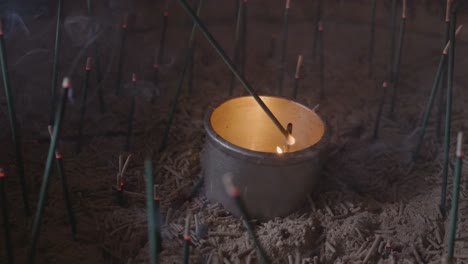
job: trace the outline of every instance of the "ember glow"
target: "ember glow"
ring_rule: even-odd
[[[277,146],[276,148],[276,152],[279,154],[283,154],[284,151],[283,151],[281,147]]]

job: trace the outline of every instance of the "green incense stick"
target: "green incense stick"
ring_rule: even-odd
[[[18,174],[22,190],[22,195],[24,208],[26,216],[30,216],[31,214],[29,202],[29,198],[25,176],[24,169],[24,163],[22,149],[22,143],[21,134],[19,131],[16,115],[15,99],[11,90],[8,67],[7,59],[7,55],[5,47],[3,29],[3,21],[0,17],[0,63],[2,74],[3,82],[7,104],[9,112],[10,126],[12,137],[13,142],[15,147],[15,153],[16,163],[18,167]]]
[[[128,14],[125,14],[124,17],[123,22],[121,26],[121,33],[120,52],[118,62],[117,76],[116,89],[115,93],[116,95],[120,95],[121,88],[122,84],[122,76],[124,61],[125,56],[126,52],[126,38],[128,26]]]
[[[91,69],[91,64],[92,60],[89,56],[86,61],[85,72],[85,77],[83,83],[83,87],[81,104],[80,109],[80,115],[78,131],[78,138],[76,148],[76,152],[79,153],[81,152],[81,148],[83,132],[84,118],[85,118],[87,97],[89,85],[89,77]]]
[[[372,0],[371,7],[371,19],[370,28],[369,47],[369,62],[368,60],[369,68],[369,77],[373,77],[374,56],[375,38],[375,24],[376,12],[377,0]]]
[[[463,158],[462,145],[463,133],[459,131],[457,140],[456,159],[455,171],[453,185],[453,193],[451,213],[448,247],[448,257],[450,262],[453,258],[457,226],[458,212],[459,196],[459,192],[460,180],[462,172]]]
[[[444,154],[444,159],[442,173],[442,184],[440,208],[443,215],[445,216],[446,208],[446,198],[447,182],[448,172],[450,157],[450,143],[451,123],[452,101],[453,82],[454,72],[455,48],[456,41],[455,40],[455,28],[457,21],[457,16],[456,7],[454,7],[451,12],[450,27],[450,42],[448,58],[448,74],[447,83],[446,108],[445,131]]]
[[[153,175],[153,165],[151,160],[147,159],[145,162],[146,189],[146,200],[148,220],[148,234],[149,240],[150,262],[152,264],[158,263],[158,252],[156,246],[156,220],[155,207],[153,197],[153,188],[154,184]]]
[[[39,234],[40,225],[42,221],[43,209],[44,211],[46,197],[49,185],[51,170],[52,172],[52,163],[54,158],[54,154],[59,136],[60,130],[62,124],[62,120],[65,112],[68,94],[71,88],[69,79],[65,78],[62,85],[63,89],[61,100],[59,104],[55,118],[55,125],[53,126],[53,130],[52,137],[49,148],[46,162],[45,167],[43,179],[40,191],[39,199],[33,224],[30,250],[28,256],[28,264],[33,264],[35,260],[36,249],[37,247],[37,242]]]
[[[13,264],[14,262],[14,258],[13,243],[11,238],[9,218],[9,211],[7,198],[6,194],[5,181],[6,176],[2,168],[0,168],[0,207],[1,213],[3,216],[4,235],[5,243],[5,252],[7,252],[7,264]]]
[[[285,62],[287,48],[288,32],[288,17],[290,6],[290,0],[286,0],[286,3],[284,13],[283,29],[282,34],[282,44],[280,58],[280,63],[279,84],[279,94],[281,97],[282,93],[284,76]]]
[[[57,9],[56,27],[55,36],[54,54],[53,61],[52,79],[51,90],[51,103],[50,116],[50,120],[49,124],[52,125],[54,122],[54,117],[56,102],[56,89],[58,77],[59,63],[59,57],[61,34],[62,25],[63,5],[63,0],[58,0]]]
[[[385,104],[386,90],[388,89],[388,85],[387,82],[383,82],[382,87],[382,93],[380,99],[378,108],[377,113],[376,121],[374,129],[373,138],[373,140],[379,139],[378,138],[382,112],[383,112],[384,102]]]

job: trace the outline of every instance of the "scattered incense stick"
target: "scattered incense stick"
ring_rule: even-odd
[[[64,200],[70,223],[71,231],[73,240],[76,240],[77,228],[75,217],[69,193],[68,183],[65,172],[64,168],[63,159],[61,152],[58,147],[57,147],[55,151],[55,155],[57,168],[57,172],[59,176],[61,182],[62,188],[62,190],[64,194]],[[48,126],[48,131],[51,138],[52,140],[52,136],[53,130],[52,126]]]
[[[81,104],[80,109],[80,115],[78,131],[78,138],[76,148],[76,152],[79,153],[81,152],[82,137],[83,133],[83,129],[84,119],[86,111],[86,104],[89,85],[89,77],[91,69],[91,65],[92,61],[91,57],[88,57],[86,61],[85,70],[85,77],[82,86],[83,87]]]
[[[97,23],[93,17],[93,9],[91,4],[92,0],[87,0],[88,19],[90,20],[92,38],[94,39],[93,43],[94,59],[96,79],[96,85],[99,101],[99,105],[101,114],[105,113],[105,105],[103,91],[103,83],[102,85],[103,80],[99,54],[99,45],[97,39]]]
[[[225,189],[228,194],[235,202],[238,208],[245,226],[255,246],[256,246],[260,262],[260,263],[265,264],[270,263],[268,257],[260,243],[251,224],[250,219],[240,195],[240,191],[238,187],[233,184],[232,179],[232,174],[227,173],[223,177],[223,181]]]
[[[13,142],[15,146],[15,156],[18,173],[22,190],[22,196],[24,209],[26,216],[30,216],[31,214],[29,202],[29,198],[25,176],[24,169],[24,163],[22,149],[22,143],[21,134],[19,131],[16,115],[15,99],[11,90],[10,83],[7,59],[7,55],[4,40],[3,24],[3,20],[0,16],[0,64],[2,73],[3,83],[8,109],[10,122],[10,126],[12,137]]]
[[[191,237],[190,234],[190,226],[192,215],[191,211],[189,210],[186,217],[185,224],[184,234],[183,251],[183,263],[185,264],[189,264],[190,250]]]
[[[450,261],[453,259],[454,253],[454,248],[457,226],[458,212],[459,196],[459,192],[460,180],[462,172],[463,158],[462,146],[463,142],[463,133],[459,132],[457,137],[456,160],[455,171],[454,175],[452,200],[451,217],[450,224],[448,252],[448,257]]]
[[[295,80],[294,85],[294,99],[297,99],[298,91],[299,87],[300,73],[303,61],[303,57],[304,56],[300,55],[298,57],[294,79]]]
[[[4,235],[5,243],[5,250],[7,257],[7,263],[9,264],[13,264],[14,262],[13,242],[12,242],[10,230],[9,215],[8,203],[6,194],[5,181],[6,176],[4,171],[1,167],[0,170],[0,209],[3,216]]]
[[[133,91],[132,92],[133,94],[130,107],[128,120],[127,127],[127,133],[125,149],[128,152],[130,148],[132,135],[133,133],[134,111],[135,113],[135,103],[137,90],[136,89],[136,84],[137,78],[135,73],[133,73],[132,76],[132,87]]]
[[[290,0],[286,0],[286,3],[284,11],[283,29],[282,34],[282,44],[280,58],[280,63],[279,84],[279,94],[281,97],[282,93],[284,76],[285,62],[287,48],[288,32],[288,17],[290,6]]]
[[[250,94],[255,100],[276,126],[285,137],[287,145],[295,145],[295,139],[286,130],[275,116],[258,95],[252,88],[245,78],[241,75],[236,67],[226,54],[219,44],[214,38],[200,19],[195,13],[186,0],[178,0],[178,1],[186,12],[194,21],[197,25],[199,29],[227,66],[235,75],[242,85]]]
[[[385,103],[386,91],[388,88],[388,84],[387,82],[383,82],[382,87],[382,93],[380,99],[378,108],[377,113],[376,121],[374,129],[373,138],[374,140],[378,139],[381,117],[383,111],[384,103]]]
[[[55,36],[54,54],[53,61],[53,65],[51,85],[51,99],[50,120],[49,125],[54,124],[54,116],[56,104],[56,88],[58,79],[60,47],[61,34],[62,26],[63,4],[63,0],[58,0],[57,7],[56,27]]]
[[[36,249],[40,226],[42,219],[43,212],[45,205],[45,201],[49,185],[51,170],[52,172],[52,164],[56,147],[58,140],[64,114],[66,107],[68,95],[71,89],[70,80],[66,77],[62,83],[63,91],[59,104],[55,118],[55,124],[53,128],[52,139],[49,148],[46,162],[45,167],[43,179],[40,191],[40,194],[33,225],[32,232],[31,243],[31,247],[28,256],[28,263],[33,264],[35,260]]]
[[[391,33],[390,40],[390,53],[389,72],[389,76],[390,84],[393,84],[393,68],[395,57],[394,59],[395,53],[395,48],[397,24],[397,0],[392,0],[391,5],[390,26],[391,24],[390,31],[390,35]]]
[[[238,66],[240,72],[242,72],[242,68],[240,64],[241,50],[241,46],[242,36],[241,38],[242,18],[243,7],[244,3],[243,0],[238,0],[237,3],[238,8],[237,11],[236,24],[234,42],[234,51],[233,60],[234,64]],[[234,72],[231,77],[229,95],[232,96],[234,92],[235,82],[235,77]]]
[[[323,11],[323,0],[318,0],[317,5],[317,11],[315,20],[314,25],[314,36],[312,52],[312,58],[315,59],[317,55],[318,51],[318,47],[319,33],[318,29],[319,21],[322,21]]]
[[[445,70],[444,69],[442,80],[440,86],[439,100],[438,111],[436,133],[436,137],[441,144],[442,140],[442,121],[444,110],[445,89],[444,88],[446,84],[447,80],[447,66]],[[446,0],[445,26],[445,37],[444,44],[449,42],[450,36],[450,12],[451,4],[452,0]]]
[[[121,35],[120,48],[120,52],[118,60],[117,78],[115,94],[120,96],[120,92],[122,87],[122,75],[124,62],[126,51],[126,38],[128,27],[128,14],[125,14],[123,18],[123,22],[121,26]]]
[[[371,17],[370,28],[369,47],[369,62],[368,60],[369,67],[369,71],[368,73],[369,77],[373,77],[374,56],[375,38],[375,24],[376,12],[377,0],[372,0],[371,7]]]
[[[325,69],[324,48],[324,27],[322,21],[318,21],[318,39],[319,59],[319,69],[320,89],[320,98],[324,99],[325,95],[325,90],[324,77],[325,79],[324,73]]]
[[[196,30],[196,23],[194,23],[192,29],[189,41],[183,69],[179,78],[178,84],[175,96],[170,113],[169,112],[168,122],[166,126],[160,146],[159,151],[162,152],[167,147],[167,143],[170,131],[175,115],[179,99],[182,89],[183,82],[188,68],[190,67],[192,50],[194,43],[195,36]],[[200,0],[197,10],[197,16],[200,14],[203,0]]]
[[[392,78],[393,76],[392,83],[393,88],[392,91],[393,91],[391,99],[390,110],[390,116],[393,117],[395,107],[397,98],[398,88],[399,82],[400,68],[402,53],[403,46],[406,29],[406,0],[403,0],[402,14],[401,19],[401,25],[398,45],[394,60],[394,64],[392,70]]]
[[[156,234],[156,220],[155,201],[153,198],[153,188],[154,184],[153,175],[153,165],[151,160],[147,159],[145,162],[146,189],[146,201],[148,220],[148,234],[149,240],[150,262],[152,264],[158,263],[158,251],[156,245],[157,241]]]
[[[447,85],[446,106],[445,129],[444,152],[444,158],[442,172],[442,183],[441,198],[440,207],[442,215],[445,216],[446,208],[446,199],[447,183],[448,171],[450,159],[450,141],[451,125],[452,103],[452,94],[453,88],[454,68],[455,52],[456,42],[455,37],[457,18],[457,8],[455,7],[451,9],[450,30],[450,42],[447,66],[448,67],[447,72]]]
[[[442,86],[440,84],[443,76],[446,71],[446,66],[448,49],[450,44],[448,41],[442,53],[438,68],[437,69],[436,75],[428,102],[425,111],[419,136],[418,141],[413,154],[413,160],[416,160],[419,154],[422,144],[427,126],[430,116],[432,108],[433,103],[438,89],[442,89]],[[457,30],[455,34],[457,36],[460,31],[463,25],[460,25]]]

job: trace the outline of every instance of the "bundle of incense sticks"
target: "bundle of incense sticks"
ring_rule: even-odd
[[[33,264],[35,261],[35,257],[38,237],[39,235],[39,231],[42,220],[43,211],[45,206],[45,200],[46,198],[50,180],[50,176],[52,169],[52,164],[54,157],[56,147],[58,140],[63,117],[64,115],[67,102],[68,95],[71,89],[70,79],[65,78],[62,84],[63,90],[62,96],[57,111],[55,118],[55,123],[53,129],[52,137],[49,148],[44,172],[43,181],[41,186],[39,199],[34,220],[32,231],[31,243],[31,247],[28,256],[28,263]]]
[[[8,107],[10,123],[10,127],[13,141],[15,148],[15,155],[16,163],[18,167],[18,175],[21,183],[23,203],[26,216],[30,216],[31,213],[29,203],[29,198],[27,190],[27,186],[25,177],[24,172],[24,165],[22,149],[22,142],[16,119],[16,114],[15,101],[11,89],[8,69],[7,56],[4,40],[3,24],[3,20],[0,16],[0,63],[2,74],[4,88]]]
[[[3,216],[4,235],[5,243],[5,250],[7,253],[7,263],[9,264],[13,264],[14,262],[13,242],[12,242],[10,230],[11,228],[9,222],[9,214],[8,203],[6,193],[5,183],[6,175],[3,169],[1,167],[0,169],[0,207],[1,213]]]

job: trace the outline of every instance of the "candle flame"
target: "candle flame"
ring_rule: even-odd
[[[288,146],[292,146],[296,143],[296,139],[290,134],[289,133],[286,139],[286,143]]]
[[[281,147],[277,146],[276,148],[276,152],[279,154],[283,154],[283,151]]]

